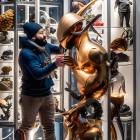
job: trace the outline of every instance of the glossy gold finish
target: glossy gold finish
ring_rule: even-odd
[[[123,105],[124,101],[124,95],[122,95],[118,96],[120,95],[116,96],[111,95],[111,102],[114,104],[115,103],[119,111]],[[116,114],[116,110],[114,106],[111,110],[111,120],[113,120],[113,118],[114,118]]]
[[[58,22],[53,18],[50,17],[51,20],[55,21],[56,24]]]
[[[95,127],[91,127],[88,131],[85,132],[80,140],[103,140],[102,136],[102,132],[99,128]]]
[[[86,120],[92,127],[95,126],[99,126],[97,125],[102,126],[102,121],[100,120],[93,120],[88,119]]]
[[[71,28],[72,28],[78,23],[83,21],[84,19],[84,18],[74,13],[68,13],[64,15],[61,19],[58,25],[57,33],[57,37],[60,43],[61,42],[62,42],[67,35],[68,37],[68,35],[70,32]]]
[[[125,39],[124,40],[123,35],[125,31],[124,31],[121,36],[121,37],[114,40],[113,41],[110,46],[112,52],[113,51],[117,50],[120,51],[126,51],[127,49],[127,43]]]
[[[68,56],[65,56],[63,63],[64,64],[70,66],[76,78],[77,82],[77,86],[79,90],[84,96],[83,100],[78,103],[77,107],[73,108],[70,110],[61,114],[62,115],[66,117],[66,118],[63,124],[64,124],[65,130],[65,140],[68,134],[69,134],[69,140],[75,140],[75,138],[80,136],[80,140],[102,140],[102,132],[98,127],[94,126],[90,127],[89,125],[84,123],[78,118],[79,116],[79,111],[86,108],[86,102],[92,99],[94,99],[94,100],[99,98],[105,94],[107,90],[107,64],[106,66],[107,58],[107,53],[105,49],[101,46],[91,41],[89,37],[88,36],[88,30],[84,33],[81,35],[74,35],[71,33],[81,31],[82,27],[82,22],[83,18],[81,16],[90,5],[97,1],[98,0],[93,0],[79,11],[77,14],[72,13],[68,13],[63,16],[59,23],[57,31],[57,35],[58,39],[62,46],[66,49],[71,49],[73,46],[76,47],[77,59],[77,64],[75,61],[72,57]],[[92,122],[88,120],[92,125],[98,125],[96,124],[101,125],[101,122]]]

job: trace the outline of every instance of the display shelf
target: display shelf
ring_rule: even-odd
[[[15,31],[14,28],[10,28],[8,29],[6,30],[8,31]],[[23,28],[17,28],[18,31],[24,31]],[[2,32],[1,29],[0,31]]]
[[[102,26],[92,26],[95,28],[106,28],[108,27]]]
[[[57,6],[61,6],[61,3],[48,2],[40,2],[40,6],[45,6],[46,4],[46,6],[50,5]]]
[[[1,44],[0,42],[0,46],[14,46],[14,43],[8,44]]]
[[[6,30],[8,31],[14,31],[14,28],[10,28],[8,29]]]
[[[117,27],[110,27],[113,28],[123,28],[121,29],[125,28],[129,29],[133,29],[133,27],[119,27],[115,26]]]
[[[0,59],[0,63],[14,63],[14,61],[1,61]]]
[[[53,95],[59,95],[63,94],[63,92],[52,92]]]
[[[34,6],[35,4],[35,2],[31,1],[17,1],[17,5],[27,5]]]
[[[35,4],[35,2],[31,1],[17,1],[17,4],[20,5],[25,5],[34,6]],[[62,4],[60,3],[47,2],[40,2],[40,6],[49,6],[49,5],[53,6],[51,5],[56,6],[60,6]],[[6,3],[6,2],[5,1],[5,3]]]
[[[121,122],[131,122],[135,121],[131,118],[127,118],[129,119],[124,120],[126,119],[121,119]],[[113,121],[113,122],[117,122],[115,119],[115,117]]]
[[[1,91],[0,89],[0,93],[14,93],[14,91]]]
[[[0,75],[0,77],[15,77],[12,75]]]
[[[13,126],[14,124],[14,122],[6,120],[0,120],[0,126]]]
[[[14,2],[15,1],[11,1],[7,2],[0,2],[0,5],[7,5],[12,4],[13,6]]]
[[[52,92],[53,95],[59,95],[63,94],[63,92]],[[17,92],[20,94],[21,94],[21,91]]]
[[[55,119],[59,119],[63,117],[61,114],[55,114]],[[40,122],[39,117],[40,116],[36,116],[36,122]],[[18,124],[21,124],[22,120],[18,120]]]
[[[118,62],[119,67],[120,66],[133,65],[131,62]]]

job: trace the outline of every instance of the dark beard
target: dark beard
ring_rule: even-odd
[[[34,42],[40,46],[45,46],[47,43],[46,39],[45,41],[43,41],[46,37],[46,36],[42,39],[41,39],[37,37],[36,38]]]

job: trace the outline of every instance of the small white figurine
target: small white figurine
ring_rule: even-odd
[[[50,17],[49,17],[48,13],[42,10],[40,10],[43,14],[41,17],[41,19],[45,19],[46,20],[46,24],[45,28],[46,32],[46,37],[50,38],[51,39],[55,40],[54,44],[55,42],[55,44],[59,44],[59,42],[56,36],[57,35],[55,35],[51,33],[50,32],[50,20],[54,20],[57,24],[57,21],[54,19]]]

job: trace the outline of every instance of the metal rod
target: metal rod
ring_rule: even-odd
[[[17,87],[18,83],[18,54],[17,56],[18,52],[18,47],[17,49],[18,43],[18,37],[17,22],[17,1],[15,0],[14,3],[14,134],[17,129],[17,116],[18,102],[18,85]]]
[[[39,22],[40,18],[39,20],[40,14],[39,10],[40,8],[40,0],[35,0],[35,22],[38,23],[39,23]]]
[[[108,36],[107,40],[108,50],[107,49],[108,53],[108,61],[109,63],[111,58],[110,55],[110,50],[111,36],[111,9],[110,11],[111,7],[111,1],[109,0],[107,0],[107,17],[108,15],[107,20],[107,38]],[[107,100],[108,104],[108,109],[107,107],[108,111],[107,109],[108,113],[108,139],[106,140],[111,140],[111,109],[110,104],[111,100],[110,97],[111,99],[110,90],[109,91],[110,87],[109,81],[111,77],[110,72],[110,67],[108,67],[108,96]]]
[[[136,140],[136,0],[133,0],[133,131],[132,129],[133,133],[133,140]],[[138,45],[137,47],[139,47]]]

